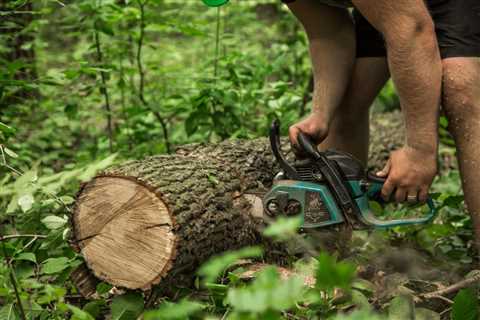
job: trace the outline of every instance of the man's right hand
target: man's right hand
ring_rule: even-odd
[[[323,117],[318,113],[312,112],[308,117],[293,125],[289,129],[289,136],[294,152],[298,155],[302,155],[303,153],[299,145],[298,140],[298,134],[301,132],[310,136],[318,146],[328,135],[328,125]]]

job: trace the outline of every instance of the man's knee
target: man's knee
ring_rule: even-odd
[[[442,104],[452,126],[453,132],[456,127],[462,126],[462,123],[480,120],[480,90],[478,87],[479,80],[480,64],[475,67],[471,65],[471,61],[461,61],[466,58],[454,59],[447,59],[443,61],[443,100]]]

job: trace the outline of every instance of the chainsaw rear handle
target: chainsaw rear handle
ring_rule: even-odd
[[[280,124],[278,120],[274,120],[271,125],[269,137],[271,148],[275,158],[286,176],[290,179],[296,180],[300,180],[300,177],[297,171],[293,167],[293,166],[289,164],[282,152],[281,148],[280,137]]]
[[[429,196],[426,202],[429,208],[429,212],[423,217],[419,218],[399,219],[389,220],[384,220],[378,219],[369,209],[368,211],[360,210],[362,218],[367,224],[370,224],[377,228],[390,228],[400,226],[414,225],[421,224],[425,224],[431,222],[436,215],[438,211],[433,201],[432,197]],[[383,179],[383,181],[372,181],[370,175],[369,176],[370,185],[367,193],[369,198],[373,198],[381,193],[384,183],[385,179],[376,176],[379,180]]]
[[[316,145],[313,141],[311,137],[300,131],[297,137],[299,145],[307,155],[308,155],[312,158],[317,160],[320,157],[319,152]]]

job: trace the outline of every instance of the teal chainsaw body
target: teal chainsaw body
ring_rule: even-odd
[[[302,216],[302,228],[320,228],[348,222],[365,227],[386,228],[408,225],[424,224],[432,221],[437,211],[431,198],[427,199],[428,212],[421,217],[387,220],[378,218],[370,206],[371,201],[381,201],[380,193],[385,179],[373,175],[367,172],[359,161],[345,153],[331,150],[323,152],[319,152],[308,136],[301,133],[299,137],[299,144],[305,152],[308,158],[293,165],[289,164],[281,152],[279,140],[279,124],[274,121],[270,134],[270,140],[273,153],[282,170],[275,178],[272,187],[263,198],[263,203],[266,214],[273,217],[281,215],[290,216]]]

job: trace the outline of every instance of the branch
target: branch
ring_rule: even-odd
[[[478,274],[471,277],[463,280],[454,284],[443,289],[428,293],[427,293],[420,295],[421,298],[428,299],[436,298],[441,297],[468,287],[475,283],[480,281],[480,273],[478,273]]]
[[[0,234],[0,242],[7,240],[19,238],[31,238],[44,239],[48,237],[46,235],[30,234],[17,234],[15,235],[9,235],[1,236]]]
[[[23,320],[27,320],[26,316],[21,299],[20,298],[17,282],[14,271],[12,266],[11,259],[9,259],[7,253],[6,248],[4,243],[2,241],[2,247],[5,260],[8,266],[10,280],[13,287],[18,306],[20,313],[20,318]],[[4,238],[2,235],[2,239]]]
[[[142,2],[141,0],[138,0],[138,4],[140,9],[140,34],[138,39],[137,48],[136,60],[140,78],[138,94],[140,100],[144,106],[152,112],[161,125],[167,151],[169,154],[171,149],[169,139],[168,131],[166,122],[162,115],[157,111],[153,110],[149,105],[145,98],[144,94],[145,72],[143,67],[142,58],[142,52],[143,44],[145,33],[145,6],[146,2]]]
[[[109,142],[109,149],[110,153],[113,153],[113,139],[112,118],[111,109],[109,96],[107,88],[106,74],[104,70],[100,71],[102,84],[101,92],[104,96],[105,103],[105,107],[107,114],[107,123]],[[97,54],[97,59],[100,65],[103,66],[103,56],[101,48],[99,33],[97,29],[95,23],[94,33],[96,50]]]

